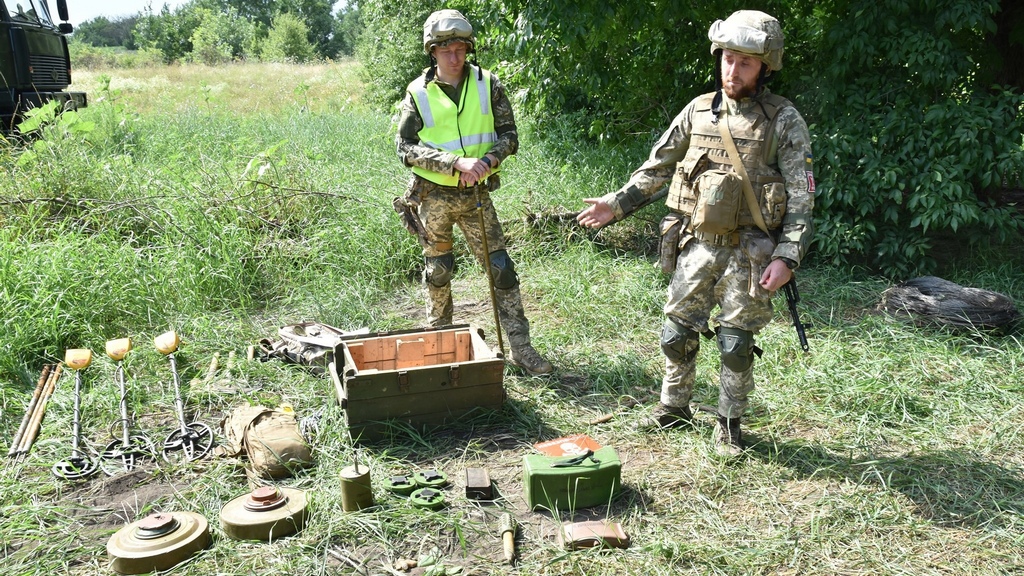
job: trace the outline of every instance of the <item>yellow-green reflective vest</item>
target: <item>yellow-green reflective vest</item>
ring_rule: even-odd
[[[409,89],[423,122],[423,127],[418,133],[420,143],[434,149],[446,151],[461,157],[481,158],[492,148],[497,139],[491,102],[491,74],[468,63],[469,74],[462,83],[458,102],[453,102],[435,82],[426,83],[423,75],[410,85]],[[445,186],[457,186],[459,178],[458,172],[450,176],[419,167],[413,167],[414,173],[434,183]],[[496,168],[491,173],[496,173],[500,170]]]

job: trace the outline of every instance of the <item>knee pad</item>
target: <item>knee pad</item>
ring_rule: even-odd
[[[664,354],[669,360],[678,363],[690,362],[695,358],[699,350],[699,333],[683,326],[668,316],[663,326],[661,337],[661,347]]]
[[[438,288],[446,286],[450,283],[454,267],[454,257],[452,253],[447,253],[440,256],[425,258],[425,281]]]
[[[499,250],[491,253],[489,257],[493,282],[495,287],[499,289],[508,289],[515,288],[519,283],[518,277],[514,268],[514,263],[508,255],[506,250]]]
[[[717,341],[721,356],[721,360],[724,366],[737,373],[744,372],[753,365],[755,349],[752,332],[735,328],[720,326],[717,330]]]

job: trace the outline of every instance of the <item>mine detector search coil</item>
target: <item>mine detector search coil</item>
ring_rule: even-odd
[[[121,437],[110,442],[101,454],[101,466],[109,476],[121,471],[132,471],[141,459],[155,457],[155,448],[152,442],[144,436],[131,434],[130,425],[131,421],[128,413],[127,402],[127,393],[123,361],[132,348],[132,342],[131,337],[106,341],[105,350],[108,356],[116,362],[115,380],[119,386],[119,398]]]
[[[213,433],[209,426],[200,422],[186,423],[178,373],[176,366],[175,354],[180,344],[180,337],[173,331],[169,331],[154,338],[154,344],[157,351],[168,357],[171,369],[175,394],[175,404],[180,428],[171,433],[164,442],[162,453],[164,459],[169,462],[173,460],[172,456],[182,456],[188,460],[196,460],[206,455],[213,446]]]
[[[70,349],[66,351],[64,363],[67,367],[75,371],[74,406],[73,417],[73,437],[72,454],[70,459],[56,463],[52,468],[53,474],[58,477],[69,480],[81,479],[94,474],[98,468],[97,462],[81,450],[81,394],[82,376],[81,371],[89,366],[92,360],[92,351],[88,349]]]

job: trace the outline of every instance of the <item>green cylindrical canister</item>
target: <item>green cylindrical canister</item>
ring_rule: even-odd
[[[340,475],[341,479],[342,505],[343,511],[357,511],[374,505],[369,467],[357,465],[343,468]]]

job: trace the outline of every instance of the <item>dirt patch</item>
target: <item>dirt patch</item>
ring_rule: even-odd
[[[69,495],[72,499],[77,499],[81,506],[69,506],[67,514],[77,518],[86,526],[100,530],[109,529],[117,529],[137,519],[140,513],[146,510],[159,500],[166,498],[187,487],[184,483],[168,482],[160,478],[158,466],[150,464],[119,475],[99,478],[82,486],[77,492]]]

